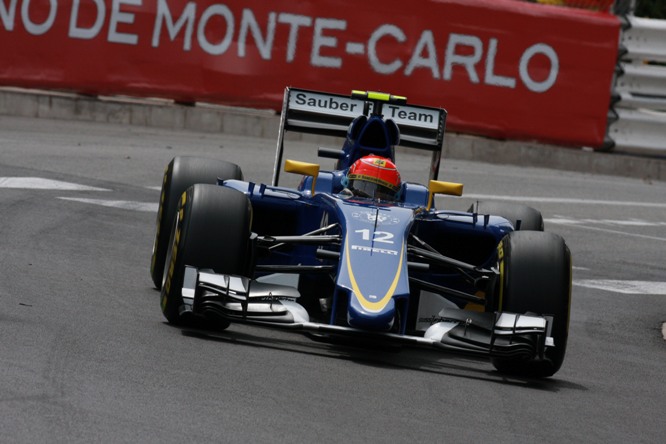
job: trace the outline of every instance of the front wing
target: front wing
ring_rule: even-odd
[[[300,296],[295,287],[259,282],[245,277],[217,274],[187,266],[182,294],[184,303],[180,313],[188,312],[211,319],[279,328],[295,331],[340,336],[355,336],[378,341],[439,349],[462,354],[517,360],[542,360],[547,347],[554,346],[553,338],[548,334],[552,320],[548,317],[503,312],[499,313],[475,312],[459,309],[445,308],[432,318],[432,324],[421,336],[372,331],[337,325],[311,322],[308,313],[297,301]]]

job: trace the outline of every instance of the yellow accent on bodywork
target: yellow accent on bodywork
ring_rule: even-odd
[[[463,190],[463,184],[459,183],[447,182],[431,180],[429,182],[429,193],[428,204],[426,210],[430,210],[432,206],[435,193],[436,194],[443,194],[457,196],[462,196]]]
[[[373,312],[379,312],[384,308],[393,295],[398,284],[402,269],[404,248],[404,242],[402,245],[400,253],[400,258],[396,273],[390,286],[385,295],[377,302],[369,302],[362,293],[354,276],[350,259],[348,239],[345,239],[345,246],[346,264],[350,279],[353,291],[362,307],[367,310]]]
[[[503,311],[503,297],[505,277],[504,266],[504,258],[503,241],[500,241],[497,247],[499,265],[499,298],[497,306],[499,311]]]
[[[284,168],[285,172],[300,174],[313,177],[311,192],[314,195],[316,180],[318,176],[320,168],[320,165],[306,162],[292,160],[286,159]]]
[[[352,90],[352,98],[364,100],[371,100],[391,103],[402,104],[406,104],[407,98],[404,96],[391,95],[391,94],[373,91]]]

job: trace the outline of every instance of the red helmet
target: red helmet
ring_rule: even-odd
[[[347,186],[355,195],[365,197],[376,198],[384,200],[395,200],[400,190],[401,184],[401,177],[395,165],[390,159],[373,155],[368,155],[356,161],[349,169],[347,176]]]

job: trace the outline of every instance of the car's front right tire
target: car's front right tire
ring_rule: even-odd
[[[211,269],[217,273],[223,274],[244,275],[248,273],[250,256],[249,243],[252,214],[251,204],[246,196],[237,190],[215,185],[196,184],[189,188],[182,195],[171,233],[164,269],[161,296],[161,308],[166,319],[173,324],[182,324],[192,320],[190,313],[182,313],[182,291],[184,275],[186,265],[202,269]],[[216,327],[227,327],[228,323]]]
[[[183,192],[196,183],[216,184],[218,180],[225,180],[232,179],[243,180],[242,170],[235,164],[220,160],[185,156],[179,156],[172,159],[165,169],[161,191],[156,223],[156,230],[150,268],[151,277],[156,288],[161,290],[162,282],[162,272],[164,267],[172,225]]]
[[[564,359],[568,338],[571,296],[572,265],[570,250],[560,236],[552,233],[533,231],[519,231],[508,234],[498,246],[498,253],[500,277],[496,297],[498,311],[522,314],[533,314],[552,318],[550,335],[554,341],[554,346],[546,348],[543,358],[529,360],[496,358],[492,361],[497,370],[510,374],[533,377],[550,377],[559,370]]]

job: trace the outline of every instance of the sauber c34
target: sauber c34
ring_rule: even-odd
[[[561,369],[567,343],[571,294],[571,253],[562,237],[545,231],[540,212],[525,205],[478,201],[465,212],[436,207],[435,194],[461,196],[463,184],[437,181],[447,112],[442,109],[407,104],[406,98],[382,93],[354,91],[350,96],[289,88],[285,89],[272,184],[246,182],[239,166],[220,160],[177,156],[168,165],[164,174],[150,274],[161,295],[161,310],[171,324],[223,329],[237,322],[295,331],[330,340],[348,337],[398,345],[426,347],[488,358],[499,372],[545,378]],[[428,184],[401,183],[394,200],[350,193],[347,187],[349,167],[364,156],[375,155],[395,162],[395,146],[425,150],[431,153]],[[287,130],[342,137],[341,149],[319,148],[318,156],[335,160],[331,171],[316,164],[282,159]],[[303,176],[298,187],[279,186],[282,170]]]

